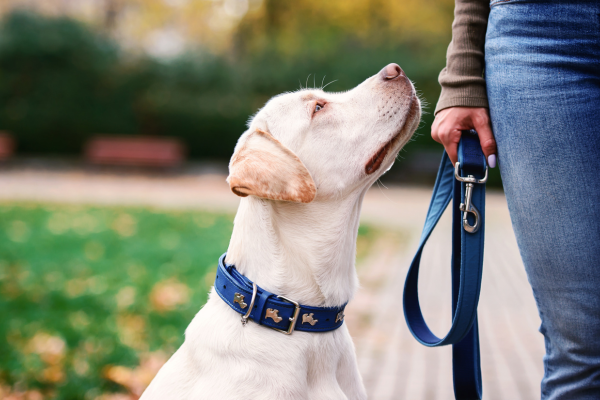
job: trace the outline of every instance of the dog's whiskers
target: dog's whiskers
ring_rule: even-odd
[[[401,161],[406,159],[400,155],[400,152],[405,151],[404,147],[403,150],[402,148],[398,154],[397,154],[395,159],[398,161]]]
[[[385,197],[392,202],[397,204],[399,203],[395,201],[388,196],[387,195],[381,188],[381,186],[389,190],[389,188],[385,187],[382,182],[381,183],[379,178],[376,182],[378,185],[379,190],[380,190]]]
[[[321,89],[323,90],[325,88],[329,85],[335,82],[337,82],[337,80],[334,80],[332,81],[327,84],[323,86],[322,87]]]
[[[382,187],[383,186],[384,188],[389,190],[389,188],[385,186],[381,180],[381,179],[380,177],[377,181],[379,185],[380,183]]]

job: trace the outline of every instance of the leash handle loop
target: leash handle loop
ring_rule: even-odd
[[[475,130],[464,131],[459,144],[457,165],[453,166],[445,152],[442,158],[420,242],[417,252],[408,271],[404,289],[403,300],[405,318],[410,331],[417,341],[426,346],[431,347],[453,344],[453,370],[455,399],[460,400],[481,399],[482,393],[477,315],[477,308],[481,284],[484,242],[485,208],[485,182],[487,178],[487,165]],[[445,337],[439,338],[430,330],[425,321],[420,307],[418,293],[418,279],[420,262],[424,246],[452,198],[453,202],[452,211],[452,325]],[[469,216],[474,220],[473,225],[469,220]]]

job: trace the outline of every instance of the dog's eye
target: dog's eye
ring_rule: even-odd
[[[323,108],[320,104],[316,104],[314,112],[318,112],[319,111]]]

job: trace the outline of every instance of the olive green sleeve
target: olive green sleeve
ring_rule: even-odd
[[[488,0],[455,0],[455,17],[452,26],[452,40],[447,51],[446,66],[439,75],[439,82],[442,88],[441,94],[436,107],[435,114],[443,109],[456,106],[471,107],[488,107],[485,81],[483,77],[484,65],[484,48],[488,17],[490,10]]]

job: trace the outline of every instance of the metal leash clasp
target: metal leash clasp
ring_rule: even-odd
[[[480,227],[480,215],[478,210],[472,203],[472,195],[474,184],[482,184],[486,182],[488,177],[488,167],[486,166],[485,174],[484,178],[480,179],[475,178],[472,174],[462,178],[459,174],[460,168],[460,163],[456,161],[455,168],[455,178],[461,182],[465,182],[465,203],[460,204],[459,208],[463,213],[463,228],[470,233],[474,233],[478,231]],[[468,213],[472,213],[475,221],[474,225],[471,225],[468,220]]]

